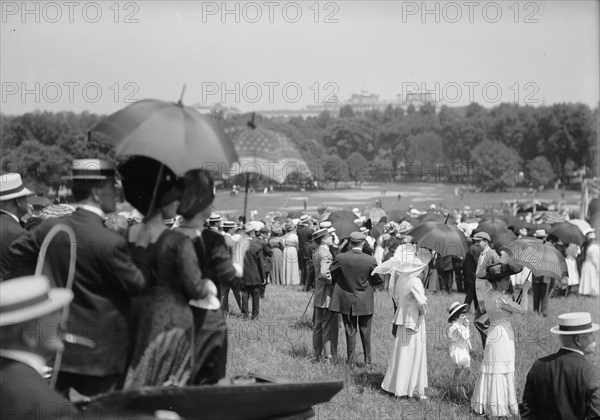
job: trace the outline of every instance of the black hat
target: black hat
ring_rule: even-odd
[[[487,267],[485,276],[479,277],[491,281],[497,281],[518,273],[522,271],[523,267],[518,265],[507,263],[498,262],[500,263],[493,264]]]
[[[175,175],[173,171],[161,163],[153,159],[141,156],[133,156],[119,166],[119,171],[122,177],[123,190],[127,201],[139,211],[145,214],[149,212],[151,202],[157,183],[156,196],[154,206],[156,208],[169,204],[181,197],[183,190],[183,181]]]

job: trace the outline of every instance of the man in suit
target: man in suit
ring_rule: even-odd
[[[478,259],[482,249],[476,243],[471,243],[468,251],[464,259],[464,286],[466,294],[464,303],[469,305],[473,304],[476,311],[478,307],[477,299],[475,297],[476,272]]]
[[[72,190],[78,209],[68,217],[50,218],[35,229],[17,238],[10,247],[6,257],[9,278],[33,274],[42,242],[50,229],[59,224],[65,224],[73,230],[77,247],[75,273],[73,285],[74,298],[65,330],[71,339],[67,342],[56,387],[61,393],[73,388],[82,394],[89,396],[113,390],[119,386],[126,368],[130,332],[131,298],[146,288],[146,281],[142,273],[132,261],[128,246],[124,238],[106,228],[103,223],[106,212],[114,212],[121,192],[115,186],[115,167],[109,162],[96,159],[78,159],[73,162],[72,179]],[[53,285],[63,287],[68,276],[71,242],[66,234],[58,234],[46,253],[46,271]]]
[[[255,225],[249,223],[246,226],[246,233],[254,235],[244,254],[242,284],[241,292],[242,298],[242,314],[246,319],[249,315],[248,306],[250,296],[252,299],[252,320],[256,320],[259,315],[260,306],[261,286],[266,283],[266,274],[264,265],[265,261],[265,257],[272,256],[272,251],[264,239],[269,232],[267,228],[256,229]]]
[[[0,390],[0,420],[19,419],[71,418],[79,412],[66,398],[49,387],[48,382],[44,379],[47,364],[53,361],[56,352],[62,350],[62,342],[59,330],[61,319],[61,309],[73,300],[73,292],[63,288],[51,288],[48,279],[43,276],[32,276],[10,280],[0,283]]]
[[[377,264],[374,257],[363,253],[363,247],[366,239],[365,235],[359,232],[351,232],[350,237],[350,250],[337,255],[337,266],[334,270],[335,283],[329,307],[330,311],[341,313],[346,333],[348,363],[355,364],[355,348],[357,325],[359,330],[364,353],[364,358],[367,365],[371,363],[371,343],[370,339],[372,318],[374,310],[374,294],[373,285],[383,283],[377,274],[373,277],[372,273]]]
[[[315,277],[314,312],[313,321],[313,347],[316,360],[319,361],[323,352],[326,363],[338,358],[337,357],[338,331],[339,314],[329,310],[329,307],[334,286],[332,280],[330,269],[333,262],[333,256],[329,249],[333,244],[333,239],[332,234],[335,230],[333,227],[318,229],[313,235],[313,241],[317,244],[318,248],[314,251],[313,258]]]
[[[0,267],[2,267],[5,255],[11,243],[19,236],[27,231],[20,224],[21,217],[29,213],[29,205],[27,197],[33,193],[25,187],[19,174],[15,173],[8,173],[0,176]]]
[[[221,284],[221,306],[225,314],[229,314],[229,292],[232,291],[240,312],[242,308],[241,299],[241,281],[236,283],[232,286],[226,283]],[[235,227],[235,222],[226,220],[221,223],[224,241],[233,262],[237,262],[233,259],[236,242],[232,235],[232,232]],[[236,275],[241,278],[242,275],[241,270],[236,269]],[[241,264],[234,264],[234,267],[241,267]]]
[[[520,413],[522,419],[556,420],[561,419],[595,419],[600,418],[600,388],[597,369],[585,358],[585,354],[592,354],[596,346],[596,338],[594,333],[600,329],[599,325],[591,322],[591,313],[580,312],[563,314],[558,317],[558,326],[551,328],[551,333],[558,335],[561,345],[560,351],[537,360],[533,365],[527,376]]]
[[[490,245],[491,239],[488,233],[484,232],[478,232],[473,235],[473,243],[477,245],[481,250],[477,263],[475,287],[475,298],[477,302],[476,312],[474,320],[474,325],[479,332],[482,340],[482,346],[485,348],[487,333],[490,323],[488,315],[486,311],[484,300],[487,295],[492,288],[491,282],[481,277],[486,276],[486,268],[491,265],[500,262],[500,257]]]
[[[305,248],[312,238],[313,231],[309,226],[310,220],[311,220],[309,215],[302,215],[299,220],[296,234],[298,237],[298,257],[301,280],[301,284],[304,286],[305,290],[309,290],[312,285],[312,280],[311,275],[312,271],[309,264],[312,256],[305,253]]]

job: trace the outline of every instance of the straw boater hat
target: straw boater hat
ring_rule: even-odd
[[[545,230],[546,229],[538,229],[533,233],[533,237],[538,238],[546,238],[548,235]]]
[[[21,176],[17,173],[8,173],[0,176],[0,201],[6,201],[21,197],[32,195],[34,194],[25,187],[22,181]]]
[[[235,221],[223,220],[221,224],[222,227],[225,228],[234,228],[235,226]]]
[[[329,233],[332,233],[336,231],[337,230],[333,227],[331,222],[329,221],[324,221],[319,223],[319,228],[321,229],[326,228],[324,229],[328,229]]]
[[[572,335],[588,333],[598,331],[600,328],[599,324],[591,322],[591,315],[587,312],[578,312],[574,313],[569,313],[558,315],[558,326],[551,328],[550,332],[559,335]]]
[[[524,267],[513,264],[500,262],[499,263],[493,264],[487,267],[485,275],[478,278],[486,279],[490,281],[497,281],[518,273],[522,271]]]
[[[106,160],[98,159],[74,159],[72,165],[72,173],[71,178],[78,181],[83,180],[88,180],[92,181],[97,180],[103,180],[110,179],[115,177],[115,167],[113,163]]]
[[[312,238],[314,240],[323,237],[328,234],[332,234],[331,233],[336,230],[333,228],[321,228],[313,233]]]
[[[306,215],[302,215],[299,219],[299,224],[306,225],[308,224],[310,220],[310,216],[305,214]]]
[[[0,326],[20,323],[37,319],[54,312],[69,304],[73,300],[73,295],[72,291],[62,288],[50,288],[50,284],[46,276],[38,275],[17,278],[0,283]]]
[[[211,223],[215,222],[219,222],[221,221],[221,217],[219,214],[215,213],[211,213],[210,217],[208,218],[208,222]]]
[[[449,306],[448,310],[449,314],[448,319],[449,323],[453,315],[462,310],[464,310],[468,309],[469,305],[467,304],[461,304],[457,301],[455,301]]]

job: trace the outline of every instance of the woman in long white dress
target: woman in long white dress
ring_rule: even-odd
[[[300,285],[300,276],[298,256],[298,252],[297,250],[299,241],[293,221],[289,221],[284,224],[284,228],[286,232],[283,238],[283,243],[284,247],[283,252],[283,265],[282,269],[283,285]]]
[[[528,309],[528,291],[532,283],[527,279],[523,284],[523,303],[514,302],[511,297],[506,291],[511,283],[510,276],[518,272],[522,268],[503,263],[497,263],[488,267],[484,278],[491,282],[493,287],[485,298],[485,306],[490,319],[490,325],[487,336],[483,360],[481,364],[480,371],[471,400],[471,408],[477,413],[494,417],[499,416],[508,417],[518,415],[518,404],[515,386],[515,352],[514,333],[510,319],[514,313],[526,313]]]
[[[600,295],[600,276],[599,272],[600,266],[600,248],[594,233],[592,241],[588,246],[584,256],[584,260],[582,264],[579,288],[579,294],[582,295],[596,296]]]
[[[420,277],[432,257],[431,252],[423,248],[419,248],[410,244],[403,244],[398,247],[393,257],[376,268],[373,273],[391,274],[389,290],[395,305],[397,305],[393,320],[395,335],[392,351],[388,359],[388,365],[385,376],[381,385],[382,389],[397,396],[414,396],[421,399],[426,399],[425,390],[428,386],[426,348],[426,327],[424,318],[427,306],[424,288]]]

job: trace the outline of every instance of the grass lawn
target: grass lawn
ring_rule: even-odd
[[[364,183],[361,189],[343,188],[302,192],[296,191],[276,191],[272,194],[252,193],[248,194],[248,213],[252,210],[258,210],[257,219],[264,218],[268,212],[279,212],[285,216],[289,210],[303,210],[306,203],[307,212],[316,214],[318,206],[326,205],[330,210],[372,207],[376,199],[380,200],[383,210],[402,209],[406,210],[411,205],[420,210],[427,209],[433,203],[451,209],[469,206],[473,209],[491,206],[500,209],[502,200],[517,199],[541,199],[561,201],[570,208],[579,208],[580,192],[572,190],[547,190],[534,196],[528,195],[526,189],[516,189],[503,193],[466,193],[462,200],[453,192],[458,185],[450,184],[424,183],[404,183],[386,184]],[[234,220],[243,212],[244,200],[243,191],[236,197],[230,197],[229,191],[219,190],[214,205],[217,212],[230,215]],[[401,199],[397,200],[400,193]]]
[[[301,317],[310,297],[309,293],[301,291],[299,286],[274,286],[268,285],[265,299],[261,300],[261,315],[258,321],[241,320],[234,300],[230,299],[233,314],[228,317],[229,345],[227,376],[243,375],[249,372],[300,381],[339,379],[344,381],[344,389],[329,402],[315,407],[316,419],[453,419],[480,418],[469,410],[469,401],[453,393],[450,386],[453,370],[448,353],[448,344],[444,337],[444,329],[447,324],[447,308],[452,301],[464,301],[464,295],[427,292],[429,311],[426,318],[428,378],[427,400],[397,399],[381,391],[380,386],[384,376],[393,339],[391,332],[392,302],[387,292],[376,292],[375,297],[375,311],[372,328],[372,351],[373,363],[371,367],[350,367],[344,363],[346,351],[343,327],[340,327],[338,355],[343,360],[331,365],[316,363],[312,357],[312,333],[306,319],[302,323]],[[557,315],[564,312],[589,311],[595,323],[600,320],[599,299],[574,296],[550,299],[549,317],[543,318],[531,313],[532,299],[530,294],[530,313],[513,317],[516,348],[516,380],[517,398],[521,400],[527,372],[536,358],[558,350],[558,340],[548,332],[551,327],[557,325]],[[474,387],[483,353],[479,335],[473,331],[472,373],[468,385],[469,398]],[[600,366],[600,352],[598,348],[590,358],[596,369]],[[362,347],[357,336],[357,360],[363,361]],[[307,313],[312,316],[312,303]]]

